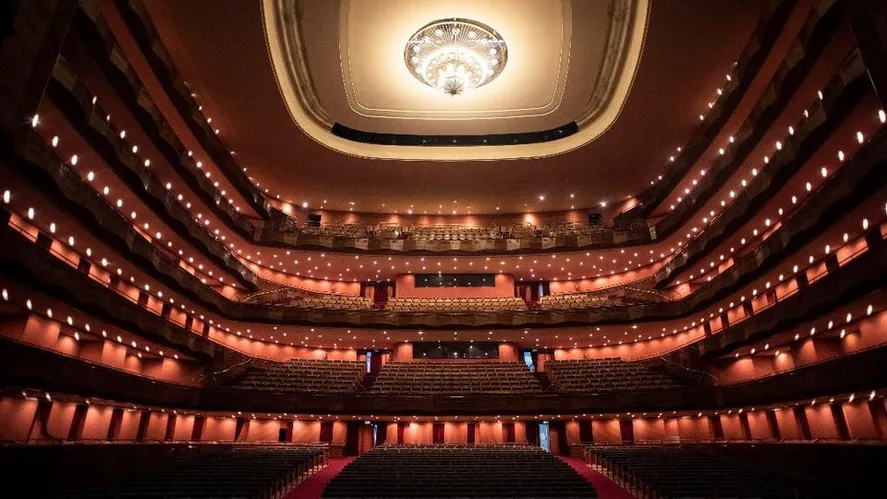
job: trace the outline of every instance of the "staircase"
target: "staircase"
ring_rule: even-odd
[[[361,380],[361,385],[365,391],[369,392],[377,377],[379,373],[365,373]]]

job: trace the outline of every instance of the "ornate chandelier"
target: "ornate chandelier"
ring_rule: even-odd
[[[433,88],[439,89],[448,95],[456,96],[489,83],[501,74],[507,62],[508,53],[505,41],[497,32],[485,24],[469,19],[454,19],[432,21],[412,35],[406,45],[404,53],[405,62],[411,74],[421,82]]]

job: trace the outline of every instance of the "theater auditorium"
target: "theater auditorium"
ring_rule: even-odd
[[[887,429],[887,1],[876,0],[0,0],[0,467],[8,497],[296,499],[397,498],[805,499],[883,497]]]

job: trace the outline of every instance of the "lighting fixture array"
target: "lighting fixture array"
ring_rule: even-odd
[[[508,60],[508,49],[504,39],[494,30],[485,24],[472,20],[455,18],[434,21],[422,27],[409,38],[404,51],[404,61],[411,75],[424,84],[451,96],[455,96],[472,91],[493,81],[503,72]]]

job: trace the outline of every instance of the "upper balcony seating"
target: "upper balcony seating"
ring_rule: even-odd
[[[550,295],[540,297],[538,303],[539,309],[544,310],[578,309],[589,308],[607,308],[619,306],[622,302],[611,299],[605,295],[586,293],[565,293],[567,294]]]
[[[442,361],[413,361],[409,362],[397,361],[385,363],[370,390],[375,393],[408,395],[491,393],[532,393],[541,392],[541,385],[525,365],[517,362],[478,360],[446,360]]]
[[[238,377],[230,386],[234,388],[276,392],[308,392],[331,393],[349,393],[355,391],[361,380],[365,367],[365,363],[357,361],[294,359],[284,363],[265,363],[249,368],[244,375]]]
[[[200,498],[221,497],[238,499],[280,497],[325,463],[324,448],[319,446],[187,445],[145,444],[104,444],[100,445],[65,445],[17,446],[0,448],[0,460],[5,476],[16,477],[20,484],[10,486],[27,488],[12,496],[58,498],[162,498],[179,497]],[[47,479],[48,472],[53,479]]]
[[[517,498],[592,498],[597,497],[595,489],[568,465],[551,454],[537,447],[501,445],[489,446],[445,445],[411,446],[386,446],[375,448],[348,465],[326,485],[322,497],[330,499],[352,497],[397,498],[448,497],[471,498]]]
[[[390,298],[385,307],[386,311],[399,313],[406,312],[466,312],[489,311],[527,311],[527,305],[520,297],[496,297],[494,298]]]
[[[632,305],[638,305],[663,302],[675,299],[670,293],[636,286],[621,286],[612,288],[584,293],[565,293],[540,297],[538,304],[541,310],[556,310],[594,308],[608,308]]]
[[[357,224],[326,224],[328,225],[310,226],[310,225],[300,229],[303,234],[330,237],[352,238],[355,239],[366,238],[372,232],[373,228]]]
[[[474,226],[454,224],[442,225],[403,225],[391,223],[382,223],[374,225],[363,225],[355,223],[334,223],[315,226],[309,225],[301,226],[289,217],[280,217],[265,226],[264,230],[325,237],[363,239],[368,238],[384,240],[391,239],[408,239],[430,241],[463,241],[542,238],[547,237],[574,237],[615,232],[636,231],[648,228],[644,221],[637,221],[627,224],[619,224],[611,226],[573,222],[557,222],[547,223],[537,226],[527,223],[503,225]]]
[[[559,392],[579,392],[584,393],[649,391],[680,388],[681,384],[673,377],[665,373],[652,370],[636,362],[626,362],[618,358],[603,358],[601,359],[554,361],[546,362],[545,368],[554,389]]]
[[[585,446],[589,462],[604,469],[611,476],[637,480],[643,485],[644,497],[694,498],[701,497],[784,498],[788,497],[825,498],[876,497],[883,463],[887,461],[887,447],[858,445],[792,444],[779,443],[751,445],[736,444],[720,445],[673,445]]]
[[[244,299],[244,302],[250,303],[297,308],[309,308],[343,310],[367,310],[373,308],[373,302],[368,298],[360,296],[352,296],[327,293],[320,293],[294,288],[280,288],[278,289],[254,294]]]
[[[457,241],[478,240],[501,239],[503,234],[498,227],[486,227],[448,226],[414,226],[402,227],[400,234],[401,238],[436,241]]]

